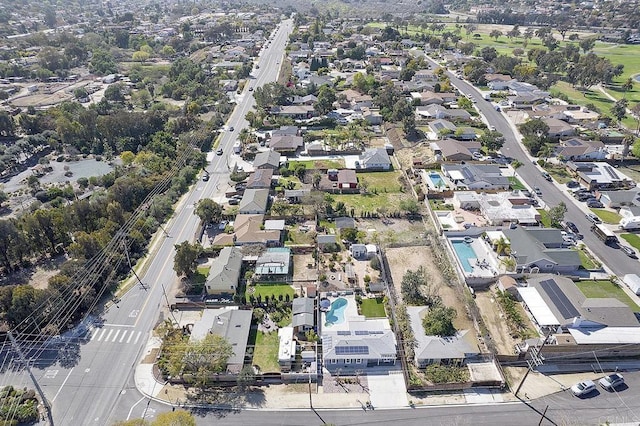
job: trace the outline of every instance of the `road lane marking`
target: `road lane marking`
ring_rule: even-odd
[[[44,377],[47,378],[51,379],[55,378],[59,371],[60,370],[54,369],[50,369],[45,372]]]
[[[132,414],[134,408],[141,402],[147,398],[145,397],[143,397],[135,403],[131,408],[129,411],[128,415],[126,419],[127,420],[129,420]]]
[[[135,333],[135,331],[132,331],[129,336],[129,337],[126,342],[127,344],[130,343],[130,342],[132,338]]]
[[[106,329],[102,329],[100,335],[97,340],[100,341],[101,341],[103,337],[106,332]]]
[[[139,331],[136,337],[134,344],[137,344],[141,335],[141,332]]]
[[[116,330],[116,332],[113,338],[112,342],[115,342],[121,330]]]
[[[124,324],[119,324],[105,323],[104,326],[119,327],[125,327],[132,328],[136,326],[132,325]]]
[[[105,338],[105,342],[109,340],[110,337],[114,330],[115,329],[110,329],[109,332]]]
[[[119,343],[122,343],[128,331],[129,330],[124,330],[124,331],[119,341]]]
[[[92,329],[91,331],[91,335],[90,340],[92,341],[96,338],[99,333],[100,330],[98,330]]]
[[[65,379],[62,383],[60,387],[55,395],[51,401],[52,402],[54,402],[69,378],[74,369],[73,367],[69,372]]]

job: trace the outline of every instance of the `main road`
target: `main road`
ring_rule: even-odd
[[[73,340],[65,351],[66,359],[57,359],[54,351],[46,352],[34,366],[33,371],[51,405],[54,422],[61,425],[106,425],[122,419],[139,417],[145,412],[148,416],[154,410],[136,389],[133,380],[133,372],[144,354],[145,346],[151,337],[153,327],[164,319],[161,313],[168,303],[167,292],[177,279],[173,269],[174,245],[186,240],[194,241],[200,220],[194,214],[194,206],[200,199],[217,196],[228,183],[231,149],[240,129],[247,125],[245,115],[254,106],[254,99],[249,89],[276,80],[285,46],[293,26],[292,20],[285,20],[278,27],[268,46],[263,51],[258,60],[259,66],[238,98],[238,102],[228,121],[227,129],[222,135],[218,144],[225,154],[213,157],[207,167],[210,177],[207,182],[199,180],[176,207],[175,214],[164,228],[166,232],[152,248],[147,270],[141,277],[142,285],[135,286],[100,315],[100,320],[87,325],[86,331],[82,329],[82,341]]]
[[[484,100],[476,88],[462,79],[458,78],[452,73],[448,72],[449,77],[453,85],[463,94],[473,95],[477,100],[476,106],[490,124],[505,136],[505,144],[500,151],[506,156],[519,160],[523,165],[516,170],[518,174],[531,188],[538,187],[541,191],[541,197],[548,207],[552,207],[564,202],[567,208],[565,219],[575,223],[584,237],[583,241],[616,276],[620,277],[629,273],[636,273],[640,267],[639,261],[627,257],[619,249],[606,245],[590,231],[591,222],[587,220],[585,214],[589,211],[584,204],[577,204],[575,200],[553,183],[545,180],[542,176],[542,170],[532,162],[532,158],[526,153],[512,125],[495,107],[491,102]],[[427,58],[435,67],[440,65],[431,59]]]

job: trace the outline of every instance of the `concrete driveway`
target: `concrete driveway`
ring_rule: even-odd
[[[367,378],[371,403],[374,408],[406,407],[408,404],[406,388],[402,372],[399,367],[396,369],[377,369],[371,372],[367,371]]]

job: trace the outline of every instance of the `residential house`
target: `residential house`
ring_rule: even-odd
[[[289,105],[285,106],[274,106],[271,110],[271,114],[278,116],[290,118],[299,120],[303,120],[311,118],[317,115],[315,108],[311,105]]]
[[[383,120],[382,116],[379,109],[375,109],[364,107],[362,109],[362,118],[367,121],[371,125],[378,125],[382,124]]]
[[[329,235],[321,234],[316,235],[316,242],[318,249],[324,252],[332,250],[337,246],[337,240],[335,234],[327,234]]]
[[[464,109],[451,109],[435,104],[416,107],[416,115],[418,119],[424,118],[427,119],[450,119],[460,121],[468,121],[471,119],[471,115]]]
[[[580,124],[584,123],[593,122],[600,118],[600,114],[594,111],[592,111],[584,107],[576,105],[567,105],[564,114],[564,120],[571,124]]]
[[[449,161],[467,161],[473,159],[473,152],[467,147],[465,143],[452,139],[445,139],[436,141],[430,143],[430,146],[436,156],[439,156],[442,160]]]
[[[540,219],[540,215],[536,208],[530,204],[530,199],[518,191],[508,192],[499,192],[494,194],[470,192],[471,191],[456,191],[454,194],[453,203],[455,207],[467,210],[479,210],[483,217],[487,219],[487,225],[498,226],[512,223],[516,223],[522,225],[537,225]]]
[[[442,138],[454,135],[457,129],[455,125],[449,121],[444,119],[437,119],[429,122],[428,126],[431,132],[435,138]]]
[[[317,102],[317,98],[315,95],[311,94],[312,95],[300,96],[295,95],[292,101],[292,104],[297,105],[313,105]]]
[[[269,143],[269,147],[274,151],[281,153],[286,153],[290,154],[295,152],[299,149],[304,145],[303,139],[301,136],[281,135],[276,135],[271,138]]]
[[[406,308],[410,319],[410,324],[415,340],[416,344],[414,348],[414,362],[418,368],[425,368],[431,364],[458,365],[463,365],[469,360],[476,358],[479,354],[478,344],[474,344],[473,332],[469,330],[464,330],[458,331],[455,335],[446,337],[426,335],[422,324],[422,320],[430,308],[422,306],[410,306]]]
[[[215,247],[237,245],[239,246],[251,244],[260,244],[268,246],[280,246],[282,243],[282,231],[275,229],[269,229],[263,228],[264,215],[260,214],[238,214],[233,223],[233,228],[234,232],[231,234],[223,233],[216,236],[211,245]]]
[[[343,169],[339,170],[335,169],[328,169],[327,175],[323,176],[319,186],[319,189],[324,191],[346,193],[352,193],[359,192],[357,176],[355,171],[350,169]]]
[[[278,129],[272,130],[271,132],[271,136],[299,136],[300,129],[296,126],[282,126]]]
[[[255,169],[270,169],[274,171],[279,170],[280,164],[280,154],[272,150],[260,152],[255,156],[253,163]]]
[[[258,281],[289,281],[291,272],[291,250],[287,247],[273,247],[267,249],[264,253],[260,255],[256,261],[255,272],[254,278]]]
[[[288,202],[292,204],[296,204],[302,202],[303,199],[311,193],[310,189],[297,189],[293,190],[285,190],[284,192],[284,196],[288,201]]]
[[[270,189],[272,185],[273,169],[258,169],[253,172],[249,177],[247,181],[246,188],[249,189]]]
[[[636,182],[625,175],[617,169],[605,162],[575,162],[569,161],[566,165],[568,171],[572,173],[579,182],[590,190],[604,190],[627,189],[636,187]]]
[[[205,288],[208,295],[231,297],[234,295],[237,289],[242,268],[242,254],[238,248],[234,247],[224,247],[220,252],[219,256],[212,264],[205,284]]]
[[[226,307],[218,309],[205,309],[200,320],[195,323],[191,332],[190,341],[198,341],[203,339],[210,334],[216,335],[224,338],[231,346],[233,351],[227,362],[227,373],[237,374],[243,369],[245,358],[249,334],[251,329],[252,310],[238,309],[238,307]]]
[[[299,297],[293,299],[292,306],[292,324],[293,328],[296,333],[303,333],[314,328],[315,324],[316,311],[315,310],[315,299],[310,297]]]
[[[575,128],[566,122],[559,119],[553,118],[545,118],[541,120],[550,128],[547,133],[549,138],[556,139],[563,138],[575,135]]]
[[[487,87],[492,90],[499,91],[507,90],[509,88],[509,84],[514,80],[511,76],[502,74],[486,74],[485,78],[487,82]]]
[[[540,228],[527,228],[519,226],[513,229],[506,229],[502,231],[510,242],[511,256],[516,262],[516,271],[525,273],[535,271],[542,273],[551,273],[566,274],[575,273],[581,265],[580,257],[577,251],[567,248],[563,248],[564,242],[560,229]]]
[[[240,214],[265,214],[268,208],[269,198],[269,189],[246,189],[240,202],[238,210]]]
[[[565,140],[561,140],[555,148],[554,153],[556,157],[571,161],[592,161],[603,160],[608,156],[608,151],[605,146],[601,141],[586,141],[580,138],[573,138]]]
[[[349,217],[336,217],[335,220],[335,225],[337,230],[339,230],[347,228],[356,228],[355,220],[353,218]]]
[[[606,207],[615,209],[627,207],[634,207],[632,206],[640,207],[640,189],[636,188],[628,190],[608,191],[598,191],[599,196],[598,198]],[[639,214],[632,214],[629,216],[638,216]],[[623,214],[622,209],[619,213]]]
[[[419,99],[421,105],[439,104],[438,105],[455,103],[457,100],[457,94],[450,92],[437,92],[426,91],[428,92],[414,93],[416,92],[411,93],[412,99]]]
[[[507,190],[510,186],[510,182],[508,178],[502,175],[502,171],[497,165],[473,164],[442,164],[441,169],[445,176],[459,189],[480,190]]]
[[[356,161],[356,169],[370,171],[382,170],[386,171],[391,169],[391,160],[387,152],[384,148],[370,148],[360,155],[359,161]]]

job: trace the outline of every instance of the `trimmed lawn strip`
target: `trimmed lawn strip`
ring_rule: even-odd
[[[363,298],[362,303],[360,307],[361,311],[361,314],[368,318],[385,318],[386,314],[382,298],[377,298],[373,299]]]
[[[618,213],[603,209],[592,208],[591,211],[599,217],[604,223],[611,224],[618,224],[622,217]]]
[[[585,250],[581,249],[576,249],[577,253],[578,252],[581,263],[581,265],[584,269],[589,270],[599,269],[600,265],[595,262],[594,260]]]
[[[255,345],[253,357],[253,365],[257,365],[262,373],[271,372],[280,372],[280,368],[278,360],[279,341],[277,331],[266,333],[258,331],[255,340]]]
[[[305,165],[307,171],[311,171],[321,169],[338,169],[345,168],[344,160],[313,160],[299,161],[289,161],[288,170],[294,171],[297,166],[301,164]]]
[[[624,233],[626,234],[621,234],[621,237],[628,243],[637,250],[640,251],[640,235],[634,234]]]
[[[544,227],[549,228],[551,227],[551,220],[548,211],[543,209],[537,209],[538,213],[540,214],[541,218],[540,220]]]
[[[525,190],[526,188],[517,177],[513,176],[509,176],[508,178],[512,190]]]
[[[290,285],[284,284],[257,284],[254,286],[250,286],[247,290],[245,296],[248,300],[251,295],[257,298],[259,294],[262,298],[263,301],[266,296],[275,296],[279,301],[279,296],[282,295],[283,301],[287,293],[292,301],[294,294],[294,289]],[[250,290],[253,289],[253,292]]]
[[[608,280],[589,280],[576,282],[578,287],[587,298],[615,298],[629,306],[634,312],[640,311],[640,307],[625,293],[623,289]]]

